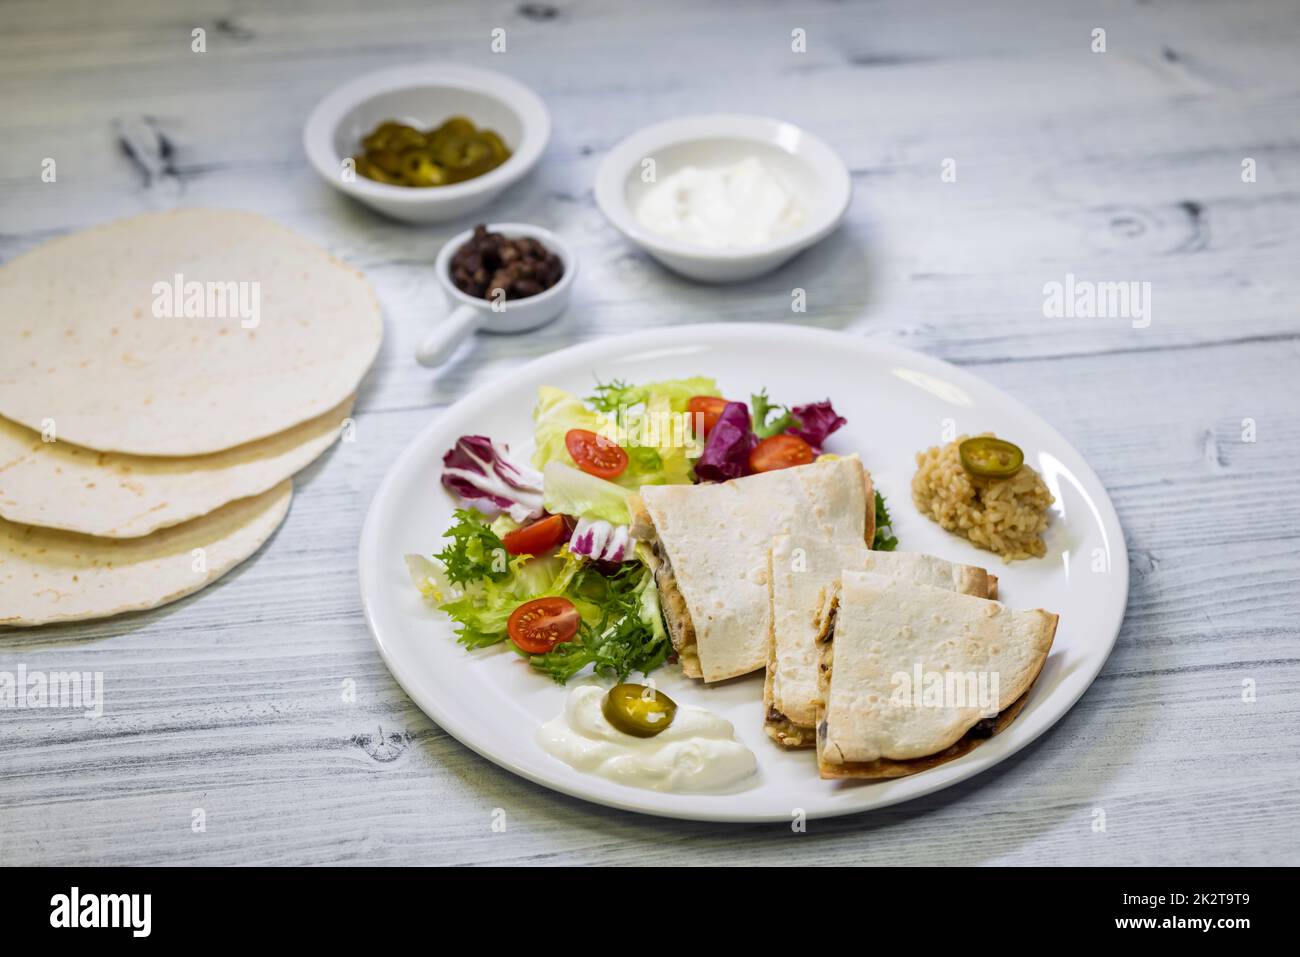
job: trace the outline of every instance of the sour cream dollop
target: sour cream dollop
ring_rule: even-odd
[[[659,182],[646,193],[637,206],[636,217],[647,228],[670,239],[715,248],[738,248],[763,244],[795,229],[804,222],[804,212],[793,192],[757,158],[750,156],[731,166],[716,168],[683,167]]]
[[[722,790],[754,774],[757,764],[754,753],[734,739],[733,725],[707,710],[679,704],[673,722],[663,731],[651,738],[638,738],[614,728],[601,712],[606,690],[594,685],[574,687],[567,700],[564,712],[538,729],[537,739],[542,749],[575,769],[630,786],[660,791],[691,792]]]

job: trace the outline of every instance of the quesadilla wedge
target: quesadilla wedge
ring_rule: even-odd
[[[839,599],[820,638],[817,752],[821,778],[890,778],[903,776],[953,760],[1005,728],[1018,713],[1050,650],[1058,617],[1043,610],[1018,611],[989,600],[926,585],[902,584],[885,575],[843,570]]]
[[[851,569],[882,574],[901,584],[923,584],[981,598],[996,598],[996,578],[981,568],[953,563],[921,553],[873,551],[860,542],[842,544],[798,535],[782,535],[773,539],[769,567],[771,636],[764,692],[765,731],[775,742],[786,748],[814,748],[818,690],[818,636],[822,620],[839,595],[841,570]]]
[[[667,626],[684,674],[713,683],[764,668],[768,660],[770,605],[767,580],[770,545],[775,536],[796,531],[812,540],[864,547],[874,536],[874,498],[869,477],[856,455],[752,475],[716,484],[647,486],[628,500],[633,512],[633,535],[651,541],[651,562]]]

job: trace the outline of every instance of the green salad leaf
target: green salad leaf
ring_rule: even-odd
[[[626,500],[631,491],[627,488],[589,474],[559,461],[547,463],[543,472],[543,506],[550,513],[606,521],[616,525],[627,525],[631,523],[631,516]]]
[[[623,563],[609,575],[599,565],[576,556],[565,547],[550,555],[509,557],[482,515],[472,510],[459,510],[447,535],[450,543],[430,561],[420,556],[406,556],[412,578],[422,594],[455,622],[458,642],[473,650],[506,641],[508,620],[518,606],[539,597],[560,596],[573,601],[581,620],[577,636],[546,654],[528,656],[532,666],[561,684],[590,665],[598,673],[623,679],[633,671],[649,672],[664,662],[672,649],[663,621],[652,572],[644,560],[644,545],[638,545],[640,561]]]
[[[871,549],[882,551],[892,551],[896,549],[899,541],[893,535],[890,515],[884,498],[879,491],[875,491],[874,496],[875,524],[875,530]]]
[[[507,625],[509,617],[520,604],[538,597],[564,595],[583,569],[583,563],[565,549],[553,555],[541,557],[517,556],[509,561],[505,575],[497,578],[487,575],[468,583],[450,600],[438,604],[438,608],[448,614],[457,625],[457,641],[469,648],[482,648],[501,642],[507,638]]]
[[[538,394],[538,402],[533,411],[536,449],[532,460],[534,467],[540,470],[550,461],[560,461],[571,466],[575,464],[565,448],[565,436],[569,430],[577,428],[597,432],[601,431],[605,419],[587,406],[579,397],[563,390],[549,386],[540,386]]]
[[[720,396],[715,379],[697,376],[673,380],[668,380],[640,385],[632,385],[620,380],[615,380],[597,385],[592,396],[588,397],[588,403],[598,411],[609,413],[646,405],[657,399],[665,401],[672,411],[680,413],[687,411],[689,400],[696,396]]]
[[[576,465],[564,444],[567,431],[577,428],[593,431],[617,442],[629,454],[628,468],[612,482],[633,491],[646,484],[687,484],[692,481],[691,462],[702,450],[702,442],[694,435],[687,417],[689,400],[696,395],[719,395],[715,381],[704,376],[635,385],[616,380],[598,385],[586,402],[572,394],[549,386],[541,387],[534,412],[536,449],[532,465],[541,470],[555,460],[571,467]]]
[[[635,386],[623,380],[615,379],[607,383],[598,383],[594,390],[593,395],[587,397],[587,403],[596,410],[603,412],[613,412],[630,404],[627,399],[640,391],[640,387]]]
[[[614,575],[604,576],[590,566],[580,578],[569,596],[579,608],[582,620],[578,635],[571,641],[557,645],[548,653],[529,657],[532,666],[562,684],[590,665],[595,673],[623,680],[634,671],[648,673],[663,664],[672,649],[662,618],[657,592],[649,566],[638,562],[623,564]]]
[[[450,541],[435,557],[443,564],[447,580],[453,584],[463,584],[480,580],[501,581],[508,576],[508,555],[500,538],[484,520],[480,513],[472,509],[457,509],[454,514],[455,522],[445,535]]]
[[[780,434],[790,429],[796,429],[802,426],[801,420],[794,415],[790,408],[771,403],[765,388],[758,393],[751,395],[752,419],[752,430],[759,440]],[[774,412],[778,414],[775,419],[770,419]]]

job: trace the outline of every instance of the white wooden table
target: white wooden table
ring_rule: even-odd
[[[359,399],[357,435],[300,476],[290,517],[265,549],[212,589],[151,614],[0,635],[0,668],[103,671],[107,704],[98,721],[56,710],[0,711],[0,863],[26,863],[1300,863],[1300,492],[1300,9],[1293,0],[1212,3],[760,4],[681,2],[430,3],[425,0],[260,4],[206,0],[105,3],[9,0],[0,13],[0,261],[50,237],[118,216],[179,204],[254,208],[305,232],[368,273],[386,307],[387,341]],[[1133,572],[1128,617],[1112,658],[1091,690],[1051,733],[995,770],[935,796],[868,815],[790,828],[705,826],[639,818],[558,796],[512,776],[458,745],[411,704],[382,665],[360,614],[355,549],[370,496],[401,447],[448,402],[528,359],[583,340],[658,324],[719,320],[790,321],[790,289],[808,290],[807,323],[904,344],[974,369],[1033,406],[1077,444],[1109,487],[1126,531]],[[578,247],[585,269],[570,313],[529,337],[485,339],[436,381],[410,359],[415,342],[442,310],[430,263],[454,227],[407,227],[382,220],[320,183],[302,155],[300,125],[316,99],[341,81],[384,65],[442,57],[511,72],[547,99],[556,129],[539,170],[484,214],[557,228]],[[841,232],[775,275],[737,288],[705,288],[673,278],[622,242],[592,204],[591,180],[604,152],[628,131],[661,118],[699,111],[755,111],[793,119],[828,139],[852,167],[857,195]],[[1043,285],[1065,278],[1152,283],[1152,320],[1044,318]],[[118,137],[148,117],[169,148],[131,159]],[[490,53],[490,32],[505,28],[507,52]],[[57,182],[41,181],[43,158],[57,160]],[[190,51],[195,27],[206,29],[207,52]],[[1254,419],[1258,441],[1242,442],[1243,419]],[[806,31],[806,53],[791,51],[793,30]],[[1106,30],[1106,52],[1092,52],[1094,28]]]

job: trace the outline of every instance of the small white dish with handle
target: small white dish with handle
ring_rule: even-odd
[[[555,285],[534,296],[497,301],[471,296],[456,287],[451,277],[451,261],[456,252],[473,236],[473,229],[467,230],[453,237],[441,249],[435,263],[436,276],[451,306],[451,312],[428,333],[418,346],[416,356],[418,363],[434,368],[445,362],[464,341],[479,331],[507,334],[523,332],[537,328],[557,318],[567,306],[573,281],[578,270],[578,262],[571,246],[556,233],[540,227],[519,223],[494,223],[486,225],[488,230],[512,238],[526,237],[536,240],[560,258],[563,264],[563,273]]]

